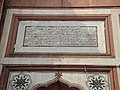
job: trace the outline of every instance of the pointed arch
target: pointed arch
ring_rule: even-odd
[[[62,78],[55,78],[55,79],[48,81],[48,82],[35,85],[32,90],[86,90],[81,86],[79,85],[74,83],[70,83],[70,82],[65,80]]]

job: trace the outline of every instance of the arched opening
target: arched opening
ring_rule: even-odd
[[[59,79],[55,78],[54,80],[48,81],[48,83],[43,84],[39,84],[35,86],[32,90],[84,90],[83,87],[79,86],[81,85],[71,83],[61,78]]]

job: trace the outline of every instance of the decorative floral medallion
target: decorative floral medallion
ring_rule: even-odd
[[[107,82],[104,76],[96,75],[90,75],[89,77],[88,75],[87,84],[89,89],[92,90],[106,90],[107,84]]]
[[[12,80],[10,81],[11,89],[14,90],[28,90],[28,89],[32,82],[30,75],[24,74],[25,73],[20,73],[20,74],[13,76]]]

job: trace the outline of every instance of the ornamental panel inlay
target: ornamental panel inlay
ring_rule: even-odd
[[[91,90],[106,90],[107,84],[107,82],[104,76],[98,75],[91,75],[88,77],[87,84],[88,88]]]
[[[28,90],[28,89],[32,82],[30,75],[24,74],[25,73],[20,73],[20,74],[13,76],[12,80],[10,81],[11,89],[14,90]]]
[[[26,26],[25,28],[25,32],[23,46],[26,47],[97,47],[98,45],[97,28],[96,26]]]

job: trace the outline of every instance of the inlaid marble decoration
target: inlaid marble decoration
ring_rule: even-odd
[[[11,89],[12,90],[28,90],[28,89],[32,82],[30,75],[24,74],[25,73],[20,73],[20,74],[13,76],[12,80],[10,81]]]
[[[104,76],[98,75],[91,75],[88,77],[87,84],[89,89],[92,90],[106,90],[107,84],[107,82]]]
[[[23,46],[26,47],[96,47],[98,46],[97,31],[97,27],[95,26],[26,26],[25,29],[25,33]]]
[[[106,52],[105,34],[104,29],[104,21],[33,21],[27,20],[29,21],[20,21],[18,26],[18,30],[16,38],[16,42],[14,46],[15,49],[14,50],[15,53],[43,53],[41,54],[45,53],[56,54],[56,53],[61,54],[84,54],[88,53],[93,54],[105,54]]]
[[[42,85],[50,82],[50,81],[55,79],[55,78],[59,79],[61,78],[68,82],[72,84],[73,83],[83,87],[85,89],[83,90],[97,90],[95,87],[98,87],[100,84],[102,88],[103,87],[104,88],[100,90],[104,90],[110,90],[111,86],[108,72],[90,72],[90,74],[88,71],[87,75],[85,72],[78,72],[74,71],[76,72],[70,71],[72,72],[68,71],[69,72],[65,71],[35,71],[25,72],[27,71],[22,72],[22,73],[18,71],[13,71],[15,72],[10,72],[9,78],[8,80],[7,89],[5,90],[32,90],[33,87],[39,84],[41,84]],[[98,85],[94,83],[97,83],[95,79],[94,80],[93,77],[98,79],[96,80],[101,82],[100,83],[98,86],[96,86]],[[93,84],[92,87],[93,87],[94,84],[94,87],[93,89],[92,89],[89,87],[90,83]],[[99,88],[97,89],[99,90],[101,89]],[[99,73],[99,75],[97,74]],[[25,74],[25,78],[24,76]],[[93,79],[93,81],[91,80]],[[27,85],[28,83],[28,87]],[[28,79],[30,80],[27,80]],[[24,89],[21,89],[22,88]]]

